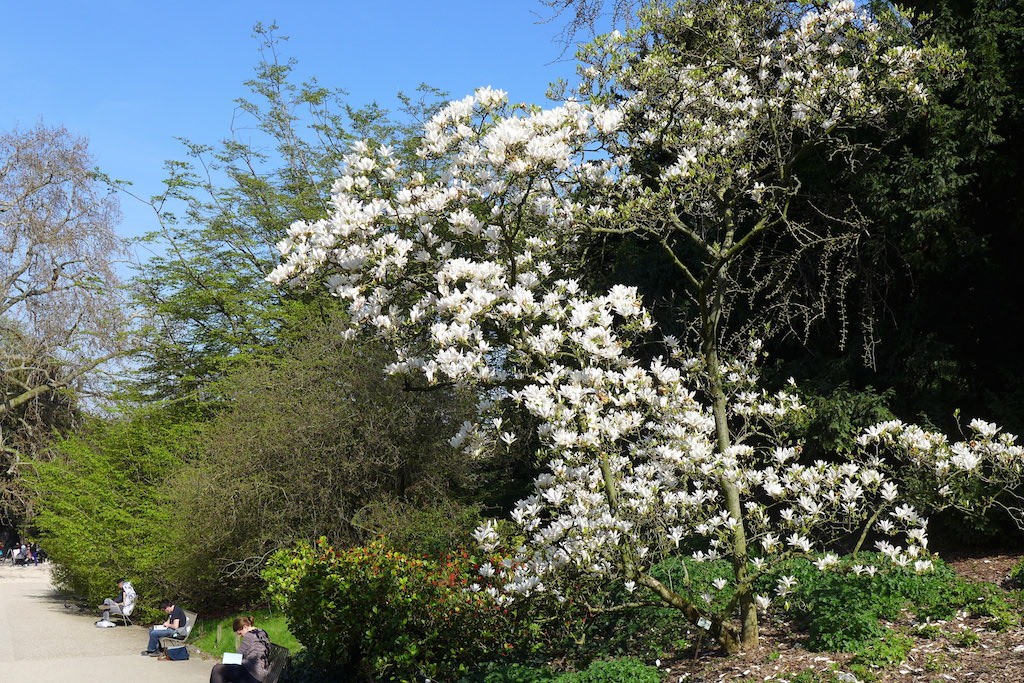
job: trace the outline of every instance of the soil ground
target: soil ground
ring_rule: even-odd
[[[1024,626],[999,633],[986,628],[985,619],[973,619],[962,615],[948,622],[934,622],[945,635],[931,638],[915,638],[915,644],[904,664],[889,670],[874,671],[878,683],[943,683],[947,681],[978,683],[1024,683]],[[762,632],[762,645],[758,650],[729,657],[710,651],[699,656],[662,663],[668,675],[665,680],[671,683],[708,683],[720,681],[741,681],[748,683],[767,681],[782,683],[805,671],[821,672],[822,680],[829,680],[828,671],[852,658],[849,654],[812,652],[802,648],[801,639],[783,625],[766,624]],[[1024,553],[997,553],[993,554],[950,554],[942,556],[957,573],[971,580],[988,582],[1010,588],[1009,574],[1012,567],[1024,557]],[[975,641],[974,636],[962,636],[963,631],[971,631],[978,635],[975,644],[965,646],[961,643]],[[892,628],[911,627],[914,622],[908,619],[905,623],[890,624]],[[849,683],[859,680],[849,676]]]

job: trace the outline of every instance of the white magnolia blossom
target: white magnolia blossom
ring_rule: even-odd
[[[938,499],[930,502],[938,508],[955,507],[970,515],[991,505],[1002,507],[1018,524],[1024,524],[1024,495],[1024,447],[1018,444],[1016,435],[1002,431],[997,425],[976,418],[968,424],[969,436],[963,441],[950,444],[945,435],[897,420],[883,422],[865,429],[857,441],[864,449],[872,449],[876,458],[887,453],[900,462],[905,474],[925,482],[938,494]]]
[[[798,445],[763,440],[783,420],[802,407],[792,387],[771,393],[757,387],[759,346],[722,366],[735,438],[729,448],[720,450],[712,408],[699,397],[706,384],[702,361],[680,356],[678,340],[666,339],[667,355],[642,364],[631,352],[633,342],[654,328],[635,287],[619,285],[595,294],[559,268],[577,250],[580,231],[615,223],[618,206],[684,205],[692,216],[726,182],[750,196],[752,210],[769,205],[775,189],[757,166],[764,154],[750,145],[769,122],[784,120],[793,134],[822,137],[838,126],[881,111],[879,73],[915,98],[924,97],[912,76],[919,54],[913,49],[891,50],[851,1],[807,14],[801,22],[763,45],[757,74],[722,64],[671,72],[679,103],[646,99],[644,92],[613,106],[569,101],[551,110],[510,107],[504,92],[487,88],[449,104],[425,125],[417,154],[429,167],[445,169],[436,179],[405,167],[390,149],[368,143],[353,145],[344,174],[334,185],[330,215],[321,221],[294,223],[278,246],[284,260],[267,279],[278,284],[322,279],[334,295],[347,302],[352,328],[392,342],[397,354],[388,372],[417,377],[428,385],[451,383],[481,388],[480,418],[460,428],[451,443],[475,456],[505,452],[518,438],[503,422],[504,406],[512,402],[535,418],[546,467],[510,515],[525,544],[507,551],[507,562],[483,565],[479,572],[484,591],[503,602],[530,594],[556,593],[561,572],[620,578],[633,591],[645,569],[676,550],[683,539],[698,546],[692,557],[704,561],[732,558],[734,532],[743,527],[754,572],[769,571],[779,559],[819,551],[818,541],[862,528],[872,518],[880,550],[897,565],[928,569],[924,518],[899,501],[899,489],[879,460],[843,463],[801,461]],[[641,183],[631,163],[652,141],[626,124],[639,116],[653,128],[669,130],[676,160],[663,170],[664,193]],[[918,451],[933,451],[940,445],[934,436],[889,426],[876,428],[867,439],[905,439]],[[486,552],[503,547],[497,523],[487,521],[473,536]],[[969,469],[975,459],[1001,455],[949,448],[949,469]],[[742,497],[742,520],[729,513],[720,482],[729,481]],[[775,589],[780,597],[791,591],[795,580],[784,576]],[[817,560],[822,569],[835,565],[834,554]],[[756,604],[764,610],[770,598],[758,595]]]

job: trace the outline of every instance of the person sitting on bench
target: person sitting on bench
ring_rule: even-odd
[[[172,637],[181,633],[185,633],[187,618],[183,610],[171,601],[166,600],[161,603],[160,608],[169,616],[162,624],[154,625],[149,632],[148,648],[140,653],[145,656],[159,656],[159,638]]]
[[[116,599],[107,598],[99,608],[103,612],[101,620],[94,623],[98,627],[112,627],[116,625],[110,621],[111,615],[121,615],[123,618],[129,616],[133,611],[136,599],[136,593],[130,582],[124,579],[120,579],[117,584],[120,592]]]
[[[241,664],[218,663],[212,669],[209,683],[262,683],[270,671],[271,663],[271,644],[265,631],[254,627],[254,620],[250,615],[234,619],[233,628],[236,634],[241,637],[239,648],[241,656]]]

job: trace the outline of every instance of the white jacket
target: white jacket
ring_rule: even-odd
[[[135,590],[129,581],[124,581],[122,584],[122,588],[124,600],[121,610],[124,615],[130,615],[134,608],[136,601],[137,595]]]

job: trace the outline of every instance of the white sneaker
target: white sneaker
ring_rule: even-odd
[[[101,628],[106,628],[115,627],[114,623],[108,620],[100,620],[95,622],[95,626]]]

